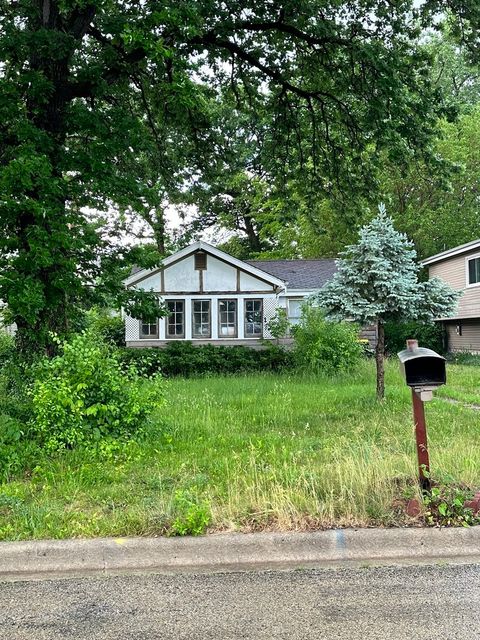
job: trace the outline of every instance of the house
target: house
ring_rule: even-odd
[[[421,261],[423,266],[428,267],[429,277],[438,277],[456,289],[463,292],[458,304],[457,310],[454,316],[437,319],[443,322],[446,330],[449,350],[455,352],[461,351],[480,352],[480,240],[476,240],[442,252]]]
[[[295,324],[300,319],[301,305],[306,297],[318,291],[334,274],[336,268],[334,259],[304,260],[256,260],[242,261],[204,242],[199,241],[164,259],[160,267],[148,270],[138,270],[125,280],[125,286],[156,292],[167,307],[169,313],[152,324],[129,316],[125,317],[126,344],[131,347],[164,346],[171,340],[189,340],[196,344],[245,345],[258,348],[262,346],[262,342],[273,338],[268,329],[268,323],[279,307],[286,308],[290,323]]]

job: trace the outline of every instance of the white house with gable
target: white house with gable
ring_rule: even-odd
[[[164,346],[173,340],[189,340],[196,344],[234,345],[261,346],[263,340],[273,339],[268,330],[268,322],[275,314],[277,307],[284,307],[292,324],[298,322],[301,304],[307,296],[318,291],[331,277],[336,269],[334,259],[308,260],[263,260],[242,261],[204,242],[199,241],[164,259],[160,267],[148,270],[138,270],[125,280],[125,286],[155,292],[167,306],[168,314],[152,324],[126,315],[126,344],[131,347]]]

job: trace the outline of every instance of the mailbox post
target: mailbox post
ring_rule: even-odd
[[[433,399],[433,390],[446,383],[446,362],[444,358],[432,350],[418,347],[417,340],[407,340],[407,349],[398,354],[407,385],[412,388],[412,402],[419,471],[419,480],[423,491],[430,491],[430,467],[424,406],[424,402]]]

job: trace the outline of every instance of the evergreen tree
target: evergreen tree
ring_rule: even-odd
[[[348,246],[337,263],[338,270],[332,279],[317,296],[317,300],[332,318],[354,320],[364,325],[377,324],[376,362],[377,374],[377,399],[384,399],[384,362],[385,352],[384,323],[389,320],[419,320],[430,321],[437,317],[449,315],[455,308],[459,293],[437,278],[421,283],[418,278],[419,267],[416,262],[416,252],[412,243],[405,234],[398,232],[394,227],[392,219],[386,215],[385,207],[381,203],[377,217],[361,228],[357,244]]]

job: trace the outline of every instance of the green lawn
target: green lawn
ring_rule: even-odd
[[[69,450],[55,458],[42,460],[24,476],[0,487],[0,540],[50,537],[147,535],[201,531],[209,521],[209,530],[301,529],[352,525],[397,524],[405,520],[395,500],[411,491],[416,473],[415,454],[409,391],[401,380],[396,361],[387,365],[387,400],[383,403],[376,403],[373,362],[367,362],[355,375],[329,379],[284,375],[250,375],[229,378],[179,379],[164,382],[168,403],[148,428],[145,439],[116,450],[109,446],[95,454]],[[480,413],[471,407],[445,401],[447,395],[462,402],[480,402],[480,367],[452,365],[448,368],[449,383],[427,407],[432,475],[442,481],[454,480],[475,487],[480,486]]]

